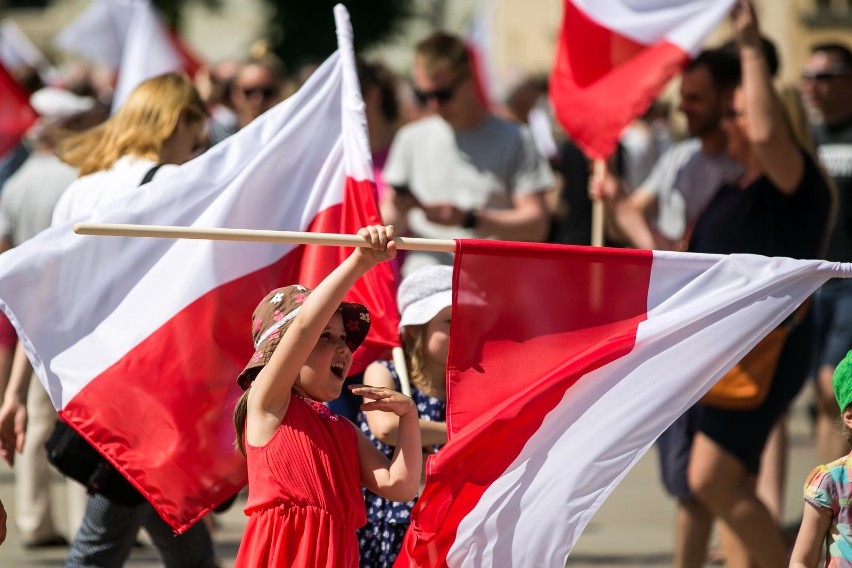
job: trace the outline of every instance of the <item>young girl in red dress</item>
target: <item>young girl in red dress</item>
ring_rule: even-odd
[[[404,502],[413,498],[418,490],[421,467],[421,446],[418,413],[411,399],[391,389],[353,385],[352,393],[370,400],[361,406],[366,411],[392,412],[399,417],[399,438],[394,455],[389,460],[350,422],[333,414],[322,403],[338,398],[352,361],[352,352],[363,342],[371,322],[365,306],[341,301],[351,286],[376,263],[392,259],[396,253],[392,227],[372,226],[361,229],[358,233],[370,246],[358,248],[313,291],[297,285],[271,291],[253,313],[252,332],[256,351],[237,381],[246,391],[238,403],[234,415],[238,446],[248,460],[249,494],[245,512],[249,517],[234,567],[358,567],[359,555],[356,531],[365,521],[365,508],[360,485],[387,499]]]

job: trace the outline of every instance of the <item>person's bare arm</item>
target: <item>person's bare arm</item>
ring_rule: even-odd
[[[765,173],[779,190],[786,194],[792,194],[801,182],[804,170],[804,158],[788,130],[779,98],[774,88],[765,57],[754,9],[749,0],[739,0],[732,14],[732,24],[739,48],[742,70],[742,85],[744,97],[744,115],[748,136]]]
[[[380,261],[392,259],[396,253],[393,227],[370,226],[361,229],[358,234],[368,243],[372,243],[370,247],[358,247],[308,295],[268,362],[259,372],[249,391],[247,402],[246,437],[249,444],[259,446],[266,444],[272,437],[283,419],[290,402],[291,392],[301,368],[316,345],[325,327],[338,308],[345,295],[355,282]]]
[[[365,397],[365,402],[360,408],[365,412],[379,412],[392,414],[398,417],[397,438],[393,455],[390,460],[373,445],[363,432],[357,429],[361,482],[368,489],[383,498],[395,501],[408,501],[415,497],[419,488],[423,460],[417,409],[413,401],[408,397],[394,390],[363,385],[353,385],[349,387],[353,394]]]
[[[365,414],[366,421],[373,435],[380,441],[390,446],[396,446],[398,437],[399,419],[394,414],[385,412],[370,412]],[[447,437],[446,422],[423,420],[419,420],[421,436],[421,442],[423,446],[432,446],[447,443]],[[389,370],[381,364],[375,363],[367,367],[364,376],[364,385],[393,389],[397,388]]]
[[[791,556],[789,566],[791,568],[817,568],[827,532],[830,526],[832,518],[831,510],[825,509],[818,509],[808,502],[805,502],[802,521]]]
[[[545,197],[546,192],[523,193],[513,196],[512,201],[513,206],[508,209],[477,209],[470,212],[448,203],[433,203],[420,205],[426,216],[431,222],[449,226],[464,226],[465,219],[471,213],[474,217],[473,230],[479,235],[495,237],[504,240],[541,242],[546,239],[549,229],[549,217]]]
[[[28,391],[30,384],[33,370],[22,344],[19,341],[15,354],[9,381],[4,393],[3,402],[0,406],[0,455],[10,466],[14,465],[15,452],[22,452],[24,444],[27,425],[27,413],[26,408]]]
[[[657,204],[657,197],[652,193],[640,187],[626,198],[617,203],[615,207],[615,219],[622,232],[636,248],[647,249],[667,248],[657,232],[651,226],[649,219]]]

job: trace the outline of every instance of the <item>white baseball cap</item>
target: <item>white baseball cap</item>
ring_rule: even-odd
[[[90,97],[79,96],[64,89],[53,87],[45,87],[32,94],[30,98],[30,104],[41,117],[46,120],[57,120],[90,110],[95,106],[96,101]]]
[[[452,305],[452,293],[453,267],[444,265],[432,265],[419,268],[406,277],[399,286],[398,293],[398,304],[400,312],[400,330],[407,326],[426,324],[445,308]]]

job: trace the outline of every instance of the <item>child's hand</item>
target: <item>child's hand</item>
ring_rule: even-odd
[[[396,244],[393,240],[395,231],[393,226],[372,225],[359,230],[357,234],[372,246],[368,247],[360,247],[356,248],[356,253],[362,259],[372,264],[393,259],[396,255]]]
[[[360,384],[356,384],[349,387],[352,393],[358,396],[374,400],[371,402],[364,403],[359,407],[364,411],[369,411],[378,410],[386,412],[392,412],[400,417],[416,408],[412,399],[397,391],[382,387],[376,387]]]

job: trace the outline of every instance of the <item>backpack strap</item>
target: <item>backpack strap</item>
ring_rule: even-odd
[[[140,187],[150,182],[154,177],[157,172],[162,166],[164,164],[157,164],[147,171],[145,175],[139,184]]]

